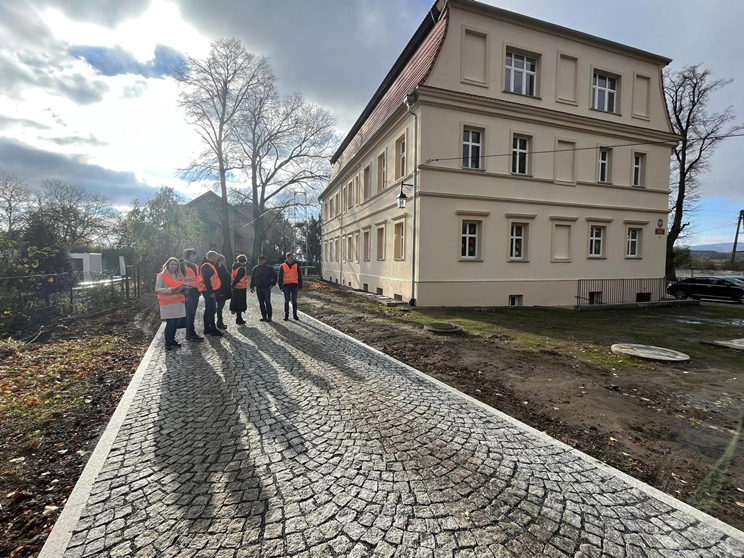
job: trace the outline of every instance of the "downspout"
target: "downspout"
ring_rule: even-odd
[[[418,92],[414,90],[406,96],[406,105],[409,113],[414,116],[414,159],[413,182],[413,192],[412,196],[413,200],[412,249],[411,276],[411,294],[409,302],[409,306],[416,306],[415,289],[416,255],[417,227],[417,206],[418,200],[417,196],[418,176],[418,115],[412,108],[418,98]]]

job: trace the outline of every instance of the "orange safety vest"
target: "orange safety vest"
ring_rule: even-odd
[[[185,302],[185,297],[183,293],[159,293],[158,296],[159,305],[164,306],[172,304]],[[183,276],[179,275],[178,281],[173,279],[170,274],[164,272],[157,275],[163,278],[165,286],[169,288],[174,289],[184,285]]]
[[[218,274],[216,267],[210,262],[206,262],[201,266],[206,265],[211,266],[213,273],[210,278],[210,282],[213,293],[219,290],[221,286],[221,281]],[[201,284],[199,290],[201,292],[206,292],[207,290],[203,281],[203,277],[200,273],[200,280]]]
[[[203,291],[203,282],[199,266],[195,264],[193,264],[196,269],[196,272],[189,264],[184,264],[186,272],[184,284],[192,288],[197,288],[200,292]]]
[[[247,289],[248,283],[247,271],[234,287],[236,289]],[[232,281],[234,282],[237,276],[238,271],[242,268],[237,268],[232,271],[231,276]]]
[[[298,273],[299,265],[296,263],[290,268],[286,262],[282,264],[283,274],[283,285],[290,284],[298,284],[299,280]]]

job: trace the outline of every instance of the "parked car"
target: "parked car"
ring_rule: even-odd
[[[677,282],[669,283],[667,290],[668,293],[678,299],[695,298],[724,299],[733,300],[738,302],[744,304],[744,281],[739,280],[731,277],[714,277],[693,277]]]

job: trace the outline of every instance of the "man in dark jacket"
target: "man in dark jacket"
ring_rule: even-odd
[[[272,267],[266,264],[266,260],[264,256],[258,256],[258,265],[253,268],[251,273],[250,286],[251,292],[256,292],[260,307],[262,317],[259,321],[272,322],[272,316],[271,293],[272,288],[277,282],[277,277],[276,273]]]
[[[294,319],[300,321],[297,312],[297,300],[298,292],[302,287],[302,277],[299,265],[295,260],[293,254],[289,253],[286,257],[286,261],[282,265],[279,272],[278,283],[279,287],[283,291],[285,300],[284,311],[285,312],[284,321],[289,320],[289,304],[291,299]]]

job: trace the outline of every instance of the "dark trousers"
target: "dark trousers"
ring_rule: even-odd
[[[211,297],[206,290],[203,294],[205,302],[205,308],[203,317],[204,323],[204,333],[210,333],[217,330],[215,322],[216,306],[216,302],[215,298]]]
[[[175,337],[179,320],[179,318],[172,318],[166,320],[166,325],[164,334],[166,346],[175,341]]]
[[[223,309],[225,305],[226,301],[226,299],[221,299],[217,301],[216,310],[217,321],[218,323],[222,323],[223,319]]]
[[[196,334],[194,326],[196,314],[199,302],[199,291],[193,290],[186,294],[186,337],[196,336]]]
[[[272,287],[257,287],[256,291],[261,313],[263,318],[272,317],[271,293]]]
[[[284,305],[284,309],[285,317],[289,315],[289,304],[291,299],[292,304],[293,314],[295,317],[297,314],[297,300],[299,288],[299,285],[295,284],[286,285],[286,283],[282,288],[284,295],[285,302]]]

